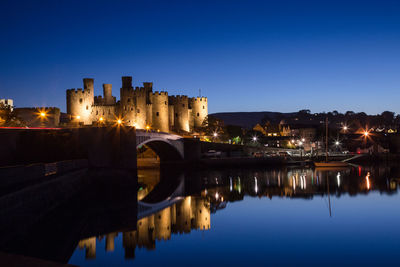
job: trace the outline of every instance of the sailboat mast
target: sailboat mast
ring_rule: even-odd
[[[325,145],[326,147],[326,162],[328,162],[328,117],[326,117],[326,124],[325,122],[326,126],[326,141],[325,139],[326,143]]]

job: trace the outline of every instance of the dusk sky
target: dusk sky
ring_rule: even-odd
[[[153,81],[155,90],[166,90],[171,94],[198,96],[200,87],[202,94],[209,98],[209,112],[238,111],[274,111],[287,112],[309,109],[313,112],[337,110],[343,112],[350,110],[375,114],[389,109],[400,114],[400,1],[197,1],[2,1],[0,5],[0,98],[13,98],[17,107],[36,106],[58,106],[65,113],[65,90],[69,88],[82,88],[82,78],[90,77],[95,79],[95,95],[102,94],[102,83],[112,83],[114,95],[119,99],[121,76],[133,76],[135,87],[146,81]]]

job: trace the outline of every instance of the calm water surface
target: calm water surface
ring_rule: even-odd
[[[88,237],[80,240],[68,263],[83,266],[180,265],[295,265],[400,265],[400,201],[398,192],[400,173],[397,168],[379,167],[355,167],[350,169],[313,170],[309,169],[228,170],[180,174],[160,173],[156,171],[140,171],[136,223],[126,224],[120,230]]]

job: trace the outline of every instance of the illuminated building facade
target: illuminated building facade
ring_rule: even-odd
[[[132,87],[132,76],[122,77],[122,86],[120,89],[120,102],[112,94],[112,84],[103,84],[103,96],[94,96],[94,79],[87,78],[83,79],[83,89],[70,89],[66,91],[67,105],[67,113],[71,121],[81,124],[88,125],[99,123],[111,123],[121,118],[124,125],[130,126],[134,126],[139,129],[150,129],[165,132],[189,132],[198,127],[201,127],[208,114],[208,99],[205,97],[195,97],[191,98],[182,95],[174,96],[169,96],[167,91],[153,91],[153,83],[149,82],[145,82],[142,87]]]

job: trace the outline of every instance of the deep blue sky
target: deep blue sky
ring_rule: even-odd
[[[171,94],[198,95],[198,89],[202,88],[202,94],[209,97],[209,112],[232,111],[295,111],[306,108],[314,112],[355,110],[373,114],[388,110],[400,113],[400,1],[228,1],[59,1],[9,1],[1,0],[0,8],[0,98],[13,98],[16,106],[58,106],[65,112],[65,89],[82,87],[82,77],[94,77],[96,94],[102,93],[102,83],[113,83],[114,95],[119,96],[122,75],[132,75],[135,86],[144,81],[153,81],[156,89],[166,89]]]

